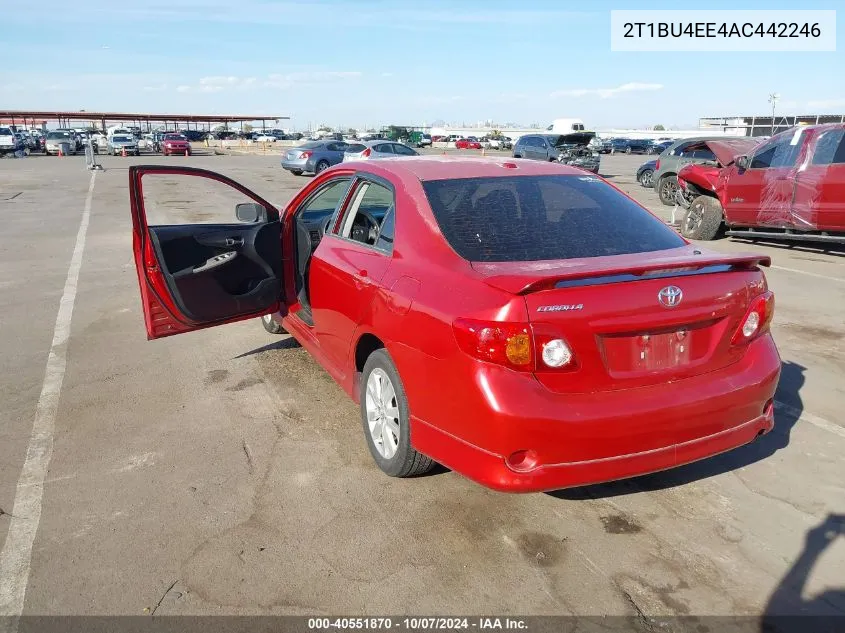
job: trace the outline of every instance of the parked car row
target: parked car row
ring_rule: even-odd
[[[622,138],[621,137],[604,139],[602,142],[598,152],[605,154],[616,153],[622,153],[655,154],[659,154],[675,141],[675,139],[666,138],[654,139],[644,139]]]
[[[513,140],[509,137],[499,134],[478,137],[473,135],[465,136],[458,134],[453,134],[447,136],[437,135],[433,136],[429,136],[430,142],[438,142],[453,143],[457,149],[511,149],[513,146]]]
[[[659,157],[640,166],[635,177],[643,187],[654,188],[663,204],[680,206],[684,211],[679,228],[684,236],[691,239],[712,240],[724,231],[727,235],[767,239],[845,244],[845,124],[836,123],[795,127],[771,137],[703,137],[676,141],[661,153]]]

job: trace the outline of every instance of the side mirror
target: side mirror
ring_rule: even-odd
[[[742,171],[748,169],[750,163],[748,156],[742,155],[743,156],[738,156],[735,160],[738,169]]]
[[[240,203],[236,205],[236,218],[241,222],[247,223],[266,222],[268,217],[267,210],[261,205],[257,203]]]

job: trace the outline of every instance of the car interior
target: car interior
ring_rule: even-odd
[[[384,185],[357,178],[353,184],[348,177],[331,181],[312,195],[295,214],[296,280],[296,292],[302,308],[296,313],[306,324],[313,325],[313,317],[311,312],[309,278],[311,258],[325,235],[329,234],[388,252],[392,251],[394,195],[392,191]],[[339,218],[339,206],[348,200],[343,216]]]

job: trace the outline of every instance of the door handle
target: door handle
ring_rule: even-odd
[[[241,237],[226,237],[225,240],[225,245],[229,247],[234,247],[232,246],[241,247],[244,245],[244,239]]]

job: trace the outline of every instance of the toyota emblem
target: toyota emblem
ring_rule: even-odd
[[[668,308],[676,307],[682,300],[683,296],[683,292],[678,286],[668,286],[661,289],[658,293],[658,299],[661,305]]]

